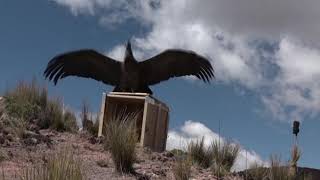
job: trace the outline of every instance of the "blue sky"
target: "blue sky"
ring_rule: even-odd
[[[221,120],[221,136],[238,141],[244,148],[256,153],[266,161],[271,153],[279,153],[286,161],[289,157],[289,152],[292,141],[291,122],[294,118],[303,120],[299,140],[303,154],[299,165],[316,168],[320,168],[320,145],[318,139],[320,135],[319,126],[320,98],[317,96],[320,76],[319,64],[320,50],[314,35],[319,31],[319,27],[313,27],[314,22],[302,22],[306,29],[300,29],[292,22],[290,3],[278,14],[285,23],[280,28],[277,22],[271,23],[275,18],[266,11],[247,11],[243,6],[231,12],[245,18],[226,15],[218,10],[214,13],[206,8],[217,6],[230,11],[230,6],[216,1],[194,4],[189,1],[163,1],[162,4],[153,0],[153,4],[137,1],[131,4],[124,1],[53,0],[49,1],[42,0],[26,1],[11,0],[0,2],[0,62],[0,93],[13,86],[20,80],[30,80],[34,77],[47,86],[52,96],[63,96],[64,102],[77,111],[84,99],[90,102],[93,111],[98,111],[102,92],[113,90],[110,86],[88,79],[69,77],[59,82],[57,86],[44,80],[42,74],[47,63],[53,56],[63,52],[84,48],[92,48],[114,57],[121,57],[122,47],[128,39],[132,39],[135,54],[139,57],[149,57],[167,48],[181,48],[190,49],[210,57],[218,78],[209,85],[187,78],[176,78],[151,87],[156,97],[166,103],[170,108],[170,129],[183,138],[188,138],[193,136],[182,130],[188,120],[204,125],[213,132],[218,133],[218,121]],[[255,23],[244,19],[260,13],[265,17]],[[173,12],[172,8],[181,4],[188,15],[179,10]],[[310,20],[307,12],[302,18]],[[285,5],[288,0],[281,0]],[[315,2],[310,1],[310,6]],[[255,7],[259,5],[251,3]],[[281,32],[278,36],[275,32]],[[195,128],[194,131],[202,131]]]

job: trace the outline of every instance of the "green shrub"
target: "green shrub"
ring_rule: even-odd
[[[36,81],[31,81],[33,82],[29,84],[24,82],[19,82],[17,86],[13,89],[8,91],[5,93],[6,105],[6,110],[9,114],[11,116],[23,119],[29,122],[30,121],[34,120],[39,118],[39,114],[42,112],[41,105],[46,105],[47,97],[47,91],[44,87],[39,87],[36,83]]]
[[[204,168],[209,168],[212,163],[212,153],[210,150],[210,149],[204,147],[204,139],[202,136],[201,140],[191,141],[188,145],[188,154],[193,163],[194,163]]]
[[[81,180],[86,179],[84,174],[81,170],[81,161],[75,158],[72,151],[66,149],[49,157],[49,159],[47,163],[43,165],[39,166],[36,166],[32,168],[26,168],[23,172],[21,176],[21,180]]]
[[[239,145],[232,144],[232,143],[228,141],[221,144],[217,141],[212,141],[210,149],[211,147],[213,162],[212,167],[213,173],[219,177],[222,177],[227,175],[230,173],[231,169],[234,164],[237,157],[239,153],[240,147]]]
[[[10,90],[5,93],[5,108],[9,116],[19,120],[15,122],[17,126],[21,127],[20,123],[27,125],[33,124],[37,125],[40,129],[44,129],[51,128],[60,131],[72,131],[76,129],[76,120],[74,115],[70,112],[63,114],[63,107],[62,103],[60,99],[49,99],[48,96],[47,89],[38,85],[35,80],[31,82],[33,83],[19,82],[16,87]]]
[[[115,165],[118,172],[125,173],[129,173],[133,172],[132,166],[136,159],[135,147],[138,139],[136,134],[135,127],[136,116],[129,114],[118,114],[117,116],[113,116],[107,123],[106,128],[104,132],[106,132],[105,148],[111,152],[112,159]]]

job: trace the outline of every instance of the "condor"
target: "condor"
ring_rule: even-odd
[[[56,85],[59,79],[62,79],[68,76],[75,76],[89,78],[99,81],[101,81],[106,84],[115,86],[113,91],[122,92],[139,92],[153,94],[149,86],[150,86],[169,79],[173,77],[178,77],[188,75],[193,75],[205,82],[209,82],[214,76],[214,71],[208,59],[190,51],[179,50],[173,49],[169,49],[149,59],[140,62],[135,59],[133,55],[130,42],[128,41],[126,48],[125,56],[123,62],[117,61],[94,50],[86,49],[69,52],[54,57],[48,64],[43,75]]]

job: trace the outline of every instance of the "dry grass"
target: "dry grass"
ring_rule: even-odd
[[[302,172],[303,173],[297,174],[291,174],[290,171],[290,167],[287,163],[283,163],[279,155],[271,155],[270,158],[270,167],[267,168],[257,164],[255,164],[249,168],[251,169],[247,171],[249,176],[249,179],[258,180],[307,180],[311,178],[306,174]],[[295,153],[299,152],[293,149],[293,152],[296,151]],[[293,156],[296,157],[298,156]]]
[[[213,141],[207,149],[204,144],[204,138],[199,139],[201,140],[192,141],[189,143],[188,148],[188,155],[193,163],[197,164],[198,165],[203,168],[207,168],[211,167],[214,175],[218,176],[219,177],[223,177],[229,174],[233,165],[234,165],[236,159],[239,153],[240,147],[240,146],[232,143],[228,141],[224,143],[219,144],[218,141]]]
[[[256,163],[252,163],[254,164],[250,165],[249,170],[246,171],[247,177],[250,179],[258,180],[262,180],[267,176],[268,170],[267,168],[263,167],[263,165]]]
[[[23,172],[21,176],[21,180],[81,180],[86,179],[84,174],[81,170],[81,162],[73,156],[73,152],[67,149],[66,149],[50,157],[47,163],[41,166],[37,166],[32,168],[26,168]]]
[[[268,175],[267,174],[268,179],[273,180],[291,180],[292,178],[291,176],[290,178],[288,171],[289,173],[288,168],[285,164],[281,162],[281,159],[279,155],[271,155],[270,160],[270,166],[269,170]]]
[[[290,159],[291,166],[297,167],[297,163],[301,156],[301,152],[298,147],[299,146],[295,145],[292,147],[291,156],[291,161]]]
[[[94,118],[92,114],[94,113],[90,112],[90,108],[89,104],[85,101],[83,101],[81,111],[81,118],[83,129],[87,131],[94,136],[96,136],[98,135],[98,131],[99,125],[98,116]]]
[[[239,153],[240,147],[239,145],[231,143],[232,142],[228,141],[221,143],[220,145],[218,141],[213,141],[211,144],[212,157],[213,159],[212,170],[215,175],[219,177],[223,177],[229,174],[233,165],[234,165],[236,159]]]
[[[35,80],[30,83],[22,82],[24,81],[19,82],[17,86],[13,89],[9,90],[5,93],[5,108],[10,118],[15,119],[13,126],[18,127],[22,130],[28,128],[27,125],[36,124],[40,129],[44,129],[51,128],[60,131],[74,131],[77,127],[76,123],[76,119],[73,113],[69,112],[63,113],[63,108],[62,103],[60,99],[49,99],[47,89],[37,84]]]
[[[18,173],[14,176],[17,177],[21,180],[82,180],[87,179],[84,173],[82,172],[81,167],[81,161],[73,156],[73,152],[69,149],[67,148],[62,150],[58,153],[56,153],[50,156],[45,164],[39,165],[32,167],[28,167],[22,170],[21,173]],[[5,180],[5,171],[4,173],[3,169],[1,174],[0,179]]]
[[[128,113],[124,112],[113,116],[107,123],[106,127],[104,132],[106,132],[105,148],[111,152],[112,159],[116,167],[116,170],[121,173],[132,173],[133,171],[132,166],[136,159],[136,154],[135,147],[138,139],[136,133],[135,124],[137,116],[134,114]]]
[[[191,175],[191,171],[192,161],[188,158],[179,158],[175,163],[172,170],[173,170],[173,173],[176,180],[186,180],[190,179]]]
[[[204,139],[202,136],[201,140],[191,141],[188,145],[188,154],[193,163],[194,163],[198,165],[201,167],[206,168],[210,167],[212,163],[212,153],[209,149],[204,146]]]

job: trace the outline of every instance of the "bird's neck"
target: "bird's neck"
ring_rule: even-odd
[[[137,62],[134,57],[130,56],[126,56],[128,57],[125,57],[124,62],[124,64],[136,64]]]

